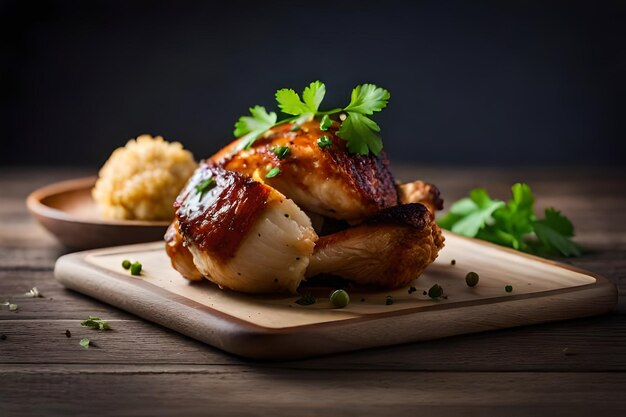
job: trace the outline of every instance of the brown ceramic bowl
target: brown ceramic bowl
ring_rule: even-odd
[[[99,217],[97,207],[91,195],[91,190],[96,182],[96,177],[89,177],[60,182],[49,185],[32,192],[27,199],[27,207],[34,217],[63,244],[72,249],[87,249],[161,240],[170,222],[166,221],[157,221],[105,220]]]

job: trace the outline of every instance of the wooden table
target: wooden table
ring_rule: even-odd
[[[509,185],[517,181],[529,182],[536,194],[539,208],[555,206],[569,216],[577,227],[577,241],[590,251],[583,257],[565,261],[605,276],[617,285],[621,294],[617,312],[604,316],[452,338],[425,343],[405,345],[292,362],[271,363],[243,360],[64,288],[53,279],[52,267],[64,250],[28,216],[24,203],[25,196],[36,187],[58,180],[92,174],[96,170],[0,168],[0,302],[10,298],[19,306],[16,312],[3,307],[0,316],[0,416],[25,415],[211,415],[273,415],[296,416],[333,415],[480,415],[509,416],[533,414],[579,415],[626,415],[626,208],[626,174],[616,169],[551,168],[499,169],[429,167],[398,167],[395,171],[399,179],[424,178],[439,185],[448,203],[464,195],[471,187],[484,186],[496,197],[507,198]],[[101,333],[81,327],[79,322],[92,314],[109,320],[115,330]],[[78,340],[88,335],[96,348],[82,349]],[[40,298],[22,297],[35,285],[44,297]]]

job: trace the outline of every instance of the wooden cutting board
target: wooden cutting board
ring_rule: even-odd
[[[188,282],[171,267],[162,242],[123,246],[76,253],[61,257],[56,263],[55,276],[65,286],[103,301],[226,351],[246,357],[268,359],[291,359],[373,347],[440,338],[449,336],[601,314],[610,311],[617,303],[616,287],[603,277],[562,264],[527,255],[480,241],[446,233],[446,246],[435,263],[413,284],[417,290],[409,295],[408,288],[391,291],[369,292],[350,290],[351,303],[344,309],[333,308],[328,299],[329,289],[314,290],[319,299],[315,305],[301,306],[294,302],[300,297],[287,294],[255,296],[224,291],[208,281]],[[140,277],[132,276],[120,266],[123,259],[138,260],[145,266]],[[435,301],[422,294],[436,283],[441,285],[447,298]],[[474,288],[467,287],[464,277],[469,270],[480,274],[480,283]],[[393,296],[393,305],[385,305],[387,295]],[[505,291],[506,284],[513,287],[511,294]]]

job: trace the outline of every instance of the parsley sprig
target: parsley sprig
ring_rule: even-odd
[[[543,256],[559,255],[568,257],[581,255],[581,251],[578,245],[571,240],[574,235],[574,228],[570,220],[554,208],[545,208],[543,219],[537,219],[534,210],[534,196],[529,184],[518,183],[512,186],[512,198],[507,202],[491,199],[487,191],[481,188],[471,190],[469,196],[454,203],[447,214],[438,220],[438,224],[443,228],[468,237],[474,237],[519,250]]]
[[[338,136],[347,142],[348,151],[355,154],[366,155],[370,152],[377,156],[383,148],[382,141],[379,134],[380,128],[371,117],[375,112],[379,112],[387,106],[390,95],[388,91],[373,84],[365,84],[359,85],[353,89],[350,102],[346,107],[323,111],[319,110],[326,93],[325,84],[319,81],[314,81],[302,91],[302,98],[295,90],[286,88],[276,91],[275,98],[281,111],[291,117],[278,121],[276,113],[267,111],[263,106],[255,106],[249,109],[251,116],[243,116],[235,123],[234,137],[241,137],[236,150],[249,149],[255,141],[265,134],[268,130],[280,124],[293,122],[296,127],[317,117],[321,118],[321,130],[327,130],[332,123],[330,115],[343,112],[346,116],[337,132]]]
[[[110,330],[110,326],[107,321],[95,316],[89,316],[89,318],[88,319],[81,322],[81,326],[90,327],[97,330]]]

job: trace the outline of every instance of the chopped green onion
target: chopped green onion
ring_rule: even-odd
[[[333,144],[332,140],[326,135],[324,135],[317,140],[317,144],[320,148],[325,149],[331,147]]]
[[[273,167],[266,175],[265,177],[267,178],[271,178],[275,177],[281,173],[281,172],[280,168],[277,167]]]
[[[276,155],[279,160],[281,160],[285,158],[291,154],[291,152],[290,147],[282,145],[284,146],[276,147],[272,148],[271,151]]]
[[[214,178],[210,177],[205,179],[195,186],[196,193],[200,195],[199,199],[202,200],[207,192],[212,189],[217,185],[216,181]]]
[[[90,340],[88,338],[84,338],[79,341],[80,346],[81,346],[86,349],[89,349],[90,345]]]

